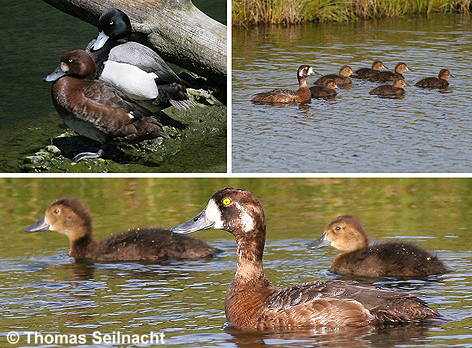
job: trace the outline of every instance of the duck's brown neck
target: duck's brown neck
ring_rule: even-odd
[[[95,247],[95,243],[92,238],[92,233],[90,224],[86,224],[80,227],[80,231],[75,231],[74,237],[69,239],[70,250],[69,252],[70,256],[75,258],[82,259],[87,258],[89,253],[92,252],[94,247]]]
[[[260,226],[249,232],[243,232],[236,238],[237,246],[237,267],[234,279],[235,282],[245,282],[257,280],[266,280],[263,271],[263,265],[262,260],[265,241],[265,224],[264,227]]]
[[[308,88],[307,82],[307,78],[306,77],[302,77],[298,76],[299,87],[300,89],[303,88]]]

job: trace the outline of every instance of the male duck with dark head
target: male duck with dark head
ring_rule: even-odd
[[[86,50],[90,53],[97,65],[97,77],[101,80],[105,81],[137,101],[152,111],[157,111],[172,105],[181,110],[185,110],[196,105],[193,101],[189,100],[184,83],[157,53],[148,47],[129,40],[132,30],[131,22],[128,16],[122,11],[115,8],[111,8],[104,11],[100,16],[98,26],[99,34],[96,40],[92,40],[87,46]]]
[[[326,246],[331,246],[344,252],[336,257],[331,266],[330,271],[337,274],[373,277],[389,276],[406,277],[424,277],[429,275],[445,273],[449,271],[440,260],[429,252],[415,245],[401,242],[386,242],[369,246],[367,233],[359,219],[349,215],[337,217],[327,225],[321,237],[308,246],[312,248],[318,248]]]
[[[170,230],[180,233],[189,233],[206,229],[221,229],[232,233],[236,240],[237,248],[237,265],[233,281],[226,293],[225,306],[226,316],[229,324],[239,328],[257,330],[274,329],[283,330],[304,327],[324,327],[365,326],[374,324],[414,322],[438,318],[438,313],[429,307],[421,300],[410,294],[374,288],[356,283],[336,280],[305,283],[286,288],[280,288],[271,284],[264,275],[262,262],[266,228],[266,222],[261,204],[251,192],[239,189],[226,188],[217,192],[212,196],[204,210],[194,218]]]
[[[385,68],[384,64],[380,61],[374,61],[372,64],[371,68],[363,68],[356,70],[352,76],[353,78],[364,79],[368,79],[371,75],[381,71],[384,67]]]
[[[379,71],[371,74],[369,78],[369,81],[381,81],[379,82],[393,81],[400,78],[404,79],[403,73],[410,70],[407,64],[402,62],[399,62],[395,67],[394,71]]]
[[[69,240],[70,249],[68,254],[76,259],[104,262],[109,261],[158,261],[170,259],[190,259],[213,256],[220,251],[200,240],[171,232],[160,228],[136,228],[123,233],[114,235],[99,242],[94,241],[92,237],[92,221],[89,211],[82,202],[74,198],[60,198],[50,204],[47,209],[43,218],[26,228],[26,232],[53,230],[65,235]]]
[[[297,71],[297,76],[299,84],[299,89],[295,91],[296,90],[280,89],[276,89],[266,92],[258,93],[252,98],[252,102],[261,103],[306,103],[310,102],[311,98],[311,93],[309,89],[307,84],[307,80],[308,76],[313,74],[313,69],[308,65],[301,65]]]
[[[415,86],[425,88],[430,88],[445,89],[449,86],[449,82],[448,81],[449,77],[453,77],[449,70],[445,69],[441,69],[439,73],[437,78],[435,77],[429,77],[421,80],[416,83]]]
[[[337,86],[342,88],[348,86],[352,84],[352,81],[350,77],[353,72],[352,68],[349,66],[345,65],[340,68],[339,73],[340,74],[331,74],[325,75],[321,77],[313,83],[316,85],[326,86],[327,82],[332,80],[335,82]]]
[[[376,95],[388,97],[399,97],[404,95],[405,91],[404,87],[406,86],[406,82],[403,79],[399,78],[395,80],[394,80],[392,84],[393,85],[382,85],[377,87],[373,89],[368,93],[371,95]]]
[[[337,94],[336,90],[337,86],[337,85],[334,80],[327,80],[324,85],[317,85],[310,87],[311,96],[314,98],[326,98],[335,97]]]
[[[161,125],[151,112],[135,103],[118,90],[102,81],[94,80],[96,68],[95,63],[88,53],[82,50],[76,50],[65,53],[61,58],[61,62],[56,70],[44,78],[46,82],[53,82],[52,89],[52,97],[54,105],[66,125],[81,135],[99,142],[104,145],[109,143],[122,141],[127,142],[137,142],[158,137],[168,137],[163,130]],[[89,152],[80,153],[74,157],[74,161],[79,161],[83,159],[100,157],[103,153],[103,149],[96,153]]]

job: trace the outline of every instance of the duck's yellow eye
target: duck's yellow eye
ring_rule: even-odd
[[[73,59],[68,59],[68,62],[71,63],[73,62]]]
[[[227,197],[228,198],[224,198],[222,201],[222,204],[225,206],[227,206],[231,204],[232,202],[232,200],[231,199]]]
[[[109,22],[110,25],[113,25],[114,23],[113,19],[112,21]]]

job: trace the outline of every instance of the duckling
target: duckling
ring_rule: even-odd
[[[225,301],[225,312],[229,324],[237,328],[257,330],[285,330],[303,327],[325,327],[338,328],[346,326],[361,327],[375,324],[415,322],[438,319],[440,314],[430,308],[420,299],[408,293],[380,289],[350,281],[333,280],[309,282],[285,288],[281,288],[271,284],[264,275],[262,262],[266,230],[266,223],[262,206],[255,196],[249,191],[231,188],[224,188],[213,195],[204,210],[194,218],[171,229],[175,233],[188,233],[208,229],[220,229],[230,232],[236,239],[237,249],[236,253],[237,263],[233,281],[227,291]]]
[[[311,94],[306,81],[308,76],[313,74],[313,70],[311,66],[307,65],[301,65],[297,71],[297,76],[299,84],[299,89],[295,91],[286,89],[276,89],[266,92],[258,93],[252,98],[252,102],[261,103],[308,103],[311,99]]]
[[[321,237],[308,246],[311,248],[318,248],[326,246],[331,246],[344,252],[335,258],[331,266],[330,271],[337,274],[373,277],[389,276],[412,277],[422,277],[433,274],[441,274],[449,271],[440,260],[429,252],[417,246],[402,242],[387,242],[369,246],[367,233],[360,220],[352,216],[346,215],[337,217],[327,225]]]
[[[157,228],[141,228],[133,229],[123,233],[114,235],[99,242],[94,241],[92,237],[92,222],[90,214],[86,207],[79,199],[64,197],[56,200],[49,205],[43,218],[26,228],[26,232],[53,230],[65,235],[69,240],[70,249],[68,254],[78,260],[88,260],[101,262],[114,261],[158,261],[170,259],[190,259],[212,256],[221,251],[198,239],[173,233],[168,230]]]
[[[402,96],[406,93],[404,87],[406,86],[406,82],[402,79],[397,79],[393,81],[392,85],[382,85],[375,88],[370,91],[369,94],[373,95],[388,96]]]
[[[438,78],[432,77],[426,78],[419,81],[415,84],[415,86],[425,88],[433,88],[444,89],[448,87],[449,86],[449,82],[448,81],[449,77],[453,77],[449,70],[445,69],[441,69],[438,75]]]
[[[352,76],[354,78],[363,79],[367,79],[373,74],[380,71],[384,68],[386,68],[382,62],[380,61],[374,61],[371,68],[363,68],[356,70]]]
[[[337,86],[337,85],[334,80],[329,80],[327,81],[326,81],[324,86],[320,85],[317,85],[310,87],[311,95],[314,98],[318,98],[335,97],[337,94],[336,90]]]
[[[316,85],[326,86],[327,82],[331,80],[335,80],[334,81],[338,87],[345,87],[352,84],[352,81],[349,76],[353,73],[353,71],[351,67],[346,65],[342,67],[341,67],[339,71],[339,74],[331,74],[325,75],[321,77],[313,83]],[[313,97],[313,92],[312,95]]]
[[[43,79],[48,82],[53,82],[51,91],[54,106],[66,125],[81,135],[99,142],[104,145],[114,142],[137,142],[158,137],[168,138],[161,125],[151,112],[135,103],[118,90],[102,81],[94,80],[96,72],[96,65],[88,53],[82,50],[73,50],[65,53],[61,58],[61,62],[57,69]],[[105,150],[101,149],[98,153],[88,152],[81,152],[72,159],[77,162],[89,158],[99,158]]]
[[[390,71],[379,71],[374,73],[370,75],[369,80],[370,81],[382,81],[380,82],[392,81],[399,78],[404,79],[403,73],[410,70],[406,63],[400,62],[395,67],[394,72]]]

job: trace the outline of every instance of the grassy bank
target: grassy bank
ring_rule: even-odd
[[[292,24],[310,21],[325,22],[333,22],[351,21],[359,19],[367,19],[419,14],[440,13],[470,13],[472,6],[472,0],[233,0],[233,25],[278,24],[282,23]]]

